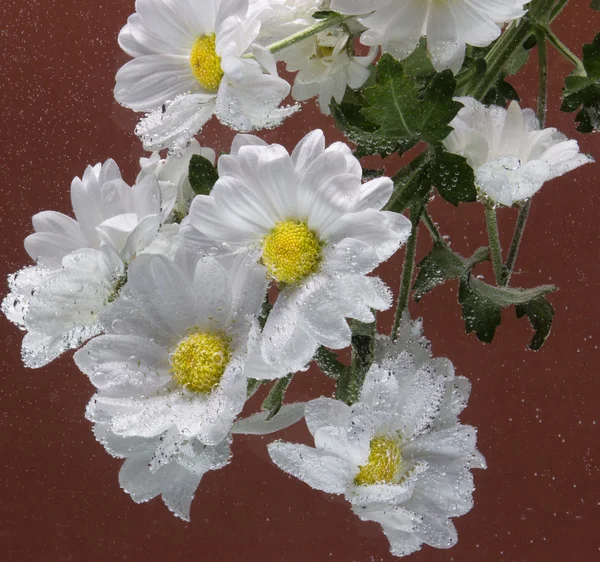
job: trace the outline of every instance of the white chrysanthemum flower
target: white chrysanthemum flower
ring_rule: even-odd
[[[275,378],[289,373],[285,364],[268,368],[261,359],[258,343],[260,332],[256,318],[266,294],[266,275],[263,267],[242,256],[230,258],[228,269],[212,258],[190,260],[191,253],[181,251],[175,263],[162,256],[144,255],[136,258],[129,268],[128,281],[118,302],[104,310],[101,317],[106,333],[89,342],[74,355],[76,363],[98,390],[87,409],[87,416],[92,422],[110,424],[111,431],[122,436],[153,437],[173,428],[187,438],[197,437],[206,445],[216,445],[226,436],[246,400],[247,378]]]
[[[372,47],[367,56],[355,56],[349,53],[349,35],[340,28],[333,28],[314,35],[305,40],[283,50],[280,55],[281,59],[285,61],[287,70],[291,72],[297,72],[292,89],[292,95],[296,101],[303,101],[318,96],[319,107],[324,114],[330,115],[329,105],[333,97],[338,102],[342,102],[347,86],[358,90],[370,76],[370,66],[377,54],[378,48]]]
[[[119,480],[121,487],[138,503],[146,502],[159,495],[173,514],[189,522],[191,503],[202,478],[207,472],[220,469],[229,463],[231,456],[230,445],[232,436],[226,436],[219,444],[212,446],[204,445],[196,438],[184,440],[178,432],[172,429],[158,436],[146,438],[142,437],[124,437],[111,432],[109,424],[94,424],[95,436],[112,456],[126,459],[120,471]],[[232,428],[232,434],[266,435],[288,427],[303,418],[304,404],[297,403],[283,406],[276,416],[270,420],[266,420],[268,413],[264,412],[236,421]]]
[[[317,130],[305,136],[290,155],[280,144],[268,145],[258,137],[238,134],[233,143],[230,155],[221,156],[218,163],[219,178],[209,196],[198,196],[193,200],[189,215],[181,228],[182,244],[207,253],[249,252],[266,267],[270,277],[279,283],[280,293],[265,325],[262,342],[263,357],[270,365],[281,361],[297,370],[310,360],[319,344],[332,348],[349,346],[351,333],[345,318],[354,318],[363,322],[373,322],[372,309],[383,310],[391,305],[391,293],[379,278],[366,276],[396,251],[410,234],[410,221],[400,214],[380,210],[390,198],[393,188],[392,180],[384,177],[361,184],[362,168],[348,146],[338,141],[326,149],[323,131]]]
[[[127,264],[141,251],[162,252],[174,233],[168,232],[163,236],[157,235],[163,219],[160,209],[161,204],[159,187],[155,176],[148,176],[131,188],[122,180],[118,167],[111,159],[102,165],[88,166],[82,179],[74,178],[71,187],[71,197],[75,219],[54,211],[42,211],[32,218],[35,233],[25,238],[25,249],[38,265],[26,268],[8,279],[11,291],[2,304],[2,309],[8,318],[27,331],[23,341],[22,354],[24,363],[30,367],[40,367],[54,359],[67,349],[79,346],[85,340],[100,332],[98,314],[104,306],[117,298],[120,289],[125,282]]]
[[[261,39],[276,40],[285,38],[300,31],[305,28],[314,24],[316,20],[311,16],[323,7],[324,0],[266,0],[271,8],[267,17],[264,19],[260,35]]]
[[[562,175],[582,165],[594,161],[591,157],[580,153],[577,141],[569,139],[554,128],[540,129],[535,113],[530,109],[521,110],[517,102],[511,102],[508,110],[494,105],[487,107],[471,97],[457,97],[464,106],[450,124],[455,130],[443,141],[448,151],[465,157],[474,170],[478,187],[494,202],[508,206],[531,197],[549,180]]]
[[[381,45],[382,50],[401,60],[409,56],[418,45],[420,37],[427,37],[427,44],[433,65],[438,72],[449,68],[456,74],[460,69],[464,60],[466,44],[481,47],[487,46],[501,35],[500,23],[518,19],[527,12],[522,7],[529,2],[521,0],[404,0],[400,3],[396,0],[331,0],[331,10],[350,15],[371,14],[357,20],[368,29],[361,36],[360,40],[363,44],[371,46]]]
[[[174,221],[179,222],[186,216],[195,193],[189,181],[188,172],[192,156],[197,155],[204,157],[214,165],[216,158],[215,151],[209,148],[201,147],[194,138],[190,144],[180,155],[169,155],[165,158],[161,158],[159,153],[155,152],[149,157],[140,159],[141,170],[137,178],[138,183],[148,175],[153,174],[158,180],[161,193],[162,212],[168,222]]]
[[[344,495],[359,518],[379,523],[390,542],[392,554],[399,556],[407,555],[421,548],[422,543],[439,548],[452,547],[458,539],[450,518],[467,513],[472,507],[473,480],[470,468],[485,467],[485,461],[476,448],[476,429],[458,423],[457,417],[468,401],[470,383],[462,377],[455,378],[452,364],[447,359],[432,359],[424,342],[417,339],[421,332],[404,324],[403,328],[412,336],[384,346],[386,355],[378,357],[368,373],[358,402],[352,406],[327,398],[319,398],[307,404],[305,417],[316,447],[274,441],[268,447],[272,460],[283,470],[324,492]]]
[[[255,43],[267,3],[250,0],[136,0],[136,13],[131,16],[119,35],[119,43],[122,49],[134,58],[119,70],[116,77],[115,96],[120,103],[136,111],[153,112],[139,123],[137,132],[148,150],[159,150],[167,146],[176,151],[182,150],[214,113],[224,124],[244,132],[257,128],[276,126],[296,108],[280,108],[279,104],[289,94],[289,83],[278,77],[274,60],[270,53]],[[249,53],[257,58],[243,57]]]

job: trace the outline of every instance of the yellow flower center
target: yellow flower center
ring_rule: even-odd
[[[398,440],[388,437],[374,437],[370,443],[370,452],[368,460],[366,464],[359,467],[359,472],[353,482],[357,485],[391,484],[396,483],[396,478],[402,462],[401,450]]]
[[[214,387],[218,385],[224,373],[231,356],[230,347],[230,339],[222,333],[199,332],[191,335],[179,343],[171,357],[171,370],[174,380],[181,386],[195,392],[206,394],[210,393]]]
[[[212,93],[217,91],[224,73],[221,67],[221,58],[216,54],[215,41],[215,33],[199,37],[194,44],[190,56],[190,63],[194,76],[205,90]]]
[[[271,276],[281,283],[293,285],[297,284],[307,276],[315,272],[319,266],[322,256],[322,250],[318,237],[310,230],[305,222],[288,220],[279,222],[263,240],[263,249],[262,260]]]
[[[319,58],[323,58],[330,57],[332,56],[334,51],[334,47],[332,46],[321,45],[319,44],[316,49],[316,56]]]

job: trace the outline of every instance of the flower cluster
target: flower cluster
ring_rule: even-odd
[[[275,441],[267,446],[274,464],[316,489],[345,496],[358,518],[379,523],[394,555],[404,556],[426,545],[446,549],[458,541],[452,520],[473,507],[473,468],[486,468],[476,445],[476,430],[457,419],[469,399],[470,382],[455,374],[451,361],[433,357],[419,321],[409,320],[408,301],[412,288],[417,298],[444,281],[460,279],[459,297],[467,329],[489,343],[505,306],[517,305],[517,315],[529,317],[536,331],[531,347],[540,347],[549,333],[554,309],[546,299],[550,285],[524,290],[508,287],[517,253],[504,262],[495,219],[497,208],[516,205],[526,212],[515,233],[517,251],[532,196],[548,181],[593,160],[554,128],[543,128],[543,111],[522,110],[515,100],[503,108],[500,55],[526,49],[506,35],[521,28],[525,2],[518,0],[330,0],[136,0],[135,10],[119,34],[119,45],[132,58],[116,73],[115,99],[135,111],[145,112],[135,131],[151,154],[143,158],[133,186],[126,183],[113,159],[89,167],[71,183],[72,217],[51,210],[36,214],[24,247],[35,263],[11,275],[1,311],[25,332],[21,355],[27,367],[41,367],[73,348],[75,363],[97,390],[85,410],[96,437],[110,454],[125,459],[120,472],[121,487],[138,503],[159,496],[174,514],[189,521],[192,500],[204,474],[228,465],[235,434],[270,434],[305,419],[315,447]],[[427,213],[432,188],[452,203],[483,202],[491,244],[467,260],[450,249]],[[311,130],[290,152],[281,144],[270,144],[249,132],[277,126],[301,107],[285,100],[290,94],[297,103],[314,98],[323,113],[332,117],[356,147],[337,141],[328,146],[321,130]],[[287,384],[313,362],[337,382],[335,398],[320,397],[305,403],[283,404]],[[403,246],[407,249],[391,334],[377,333],[377,313],[393,306],[393,292],[374,272]],[[421,142],[429,146],[397,175],[363,168],[358,157],[403,152]],[[218,155],[195,138],[212,116],[238,132],[228,153]],[[419,221],[427,224],[435,243],[412,284]],[[257,387],[274,381],[261,413],[241,415]],[[472,275],[472,269],[490,256],[497,281],[493,286]],[[528,17],[553,18],[533,1]],[[339,359],[336,350],[351,348],[350,365]],[[481,103],[490,94],[499,105]]]

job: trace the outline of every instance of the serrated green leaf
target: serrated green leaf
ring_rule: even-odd
[[[471,202],[476,200],[477,194],[475,183],[475,176],[473,170],[464,157],[447,152],[440,148],[436,151],[434,163],[432,168],[431,177],[433,185],[444,199],[456,206],[461,202]]]
[[[577,130],[582,133],[590,133],[598,130],[600,126],[600,32],[594,39],[592,43],[583,46],[583,64],[588,76],[583,76],[572,74],[565,79],[565,87],[563,91],[563,99],[561,110],[567,112],[579,110],[574,121],[578,123]]]
[[[500,76],[495,86],[489,90],[482,102],[487,105],[497,105],[503,107],[507,105],[511,101],[515,101],[519,102],[520,100],[518,93],[510,83],[505,80],[504,76]]]
[[[360,111],[367,121],[377,126],[376,134],[385,139],[422,140],[429,142],[441,142],[453,129],[448,125],[463,105],[452,99],[456,86],[456,82],[451,71],[448,70],[435,75],[428,85],[423,95],[418,89],[415,81],[405,75],[402,64],[388,54],[383,54],[377,65],[376,84],[363,90],[368,105]]]
[[[552,306],[545,300],[545,295],[555,290],[555,286],[545,285],[529,289],[523,289],[492,286],[468,274],[461,278],[459,293],[459,300],[461,304],[467,333],[474,331],[479,339],[486,343],[491,343],[496,327],[501,323],[501,310],[512,305],[517,305],[517,317],[527,315],[536,332],[530,345],[530,349],[539,349],[544,342],[549,332],[554,312]]]
[[[338,127],[357,148],[355,152],[358,157],[377,154],[384,158],[395,152],[405,152],[416,144],[417,140],[402,141],[382,138],[376,131],[377,127],[367,121],[360,112],[362,106],[357,103],[359,99],[355,94],[350,102],[343,101],[340,105],[333,98],[330,105],[332,116],[335,120]]]
[[[478,248],[470,258],[466,259],[452,251],[445,243],[440,242],[434,244],[433,248],[430,252],[417,266],[419,269],[419,273],[413,287],[415,300],[419,301],[422,296],[437,286],[448,280],[457,279],[463,276],[478,263],[489,259],[489,252],[487,247]]]
[[[459,301],[462,307],[462,312],[465,323],[466,333],[475,332],[479,340],[488,343],[492,342],[497,327],[501,322],[501,307],[497,304],[486,298],[481,296],[474,290],[469,282],[470,276],[466,276],[460,280],[459,295]]]
[[[423,36],[420,40],[419,44],[407,58],[402,61],[405,75],[408,77],[420,79],[430,79],[436,72],[429,57],[426,46],[426,40]]]
[[[550,332],[555,311],[552,305],[542,296],[527,303],[516,306],[516,314],[518,318],[527,316],[535,332],[529,346],[533,350],[539,350],[545,342]]]
[[[191,158],[188,171],[190,184],[195,193],[201,195],[209,195],[219,176],[217,170],[209,160],[200,155],[193,155]]]

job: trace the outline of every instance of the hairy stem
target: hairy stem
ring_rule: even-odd
[[[443,239],[440,233],[428,212],[425,208],[421,217],[424,223],[429,231],[432,238],[434,242],[439,243],[443,243]]]
[[[411,233],[407,242],[399,293],[397,301],[393,325],[391,333],[391,338],[396,339],[402,316],[408,305],[409,296],[413,278],[415,265],[415,257],[417,244],[419,217],[411,217],[413,224]]]
[[[309,37],[341,23],[353,16],[347,16],[339,14],[336,14],[322,20],[315,24],[284,39],[275,42],[266,47],[272,53],[276,53]]]
[[[529,199],[520,210],[517,220],[507,259],[505,276],[503,285],[507,286],[509,283],[517,257],[521,241],[531,206],[531,199]]]
[[[497,285],[501,285],[504,277],[504,267],[502,259],[502,253],[499,235],[496,213],[495,209],[489,205],[485,205],[485,214],[490,251]]]
[[[341,400],[350,406],[357,401],[367,372],[370,367],[373,360],[376,322],[368,324],[363,323],[353,319],[350,323],[352,331],[352,338],[351,345],[352,357],[350,367],[341,372],[337,382],[336,391],[336,399]]]
[[[548,26],[542,26],[543,32],[550,43],[565,59],[572,63],[575,67],[574,74],[586,77],[587,73],[582,62],[555,34]],[[541,40],[538,37],[538,48]]]

